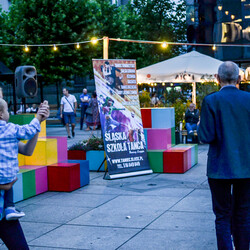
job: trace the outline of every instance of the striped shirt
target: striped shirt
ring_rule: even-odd
[[[7,123],[6,121],[0,120],[0,184],[6,184],[11,182],[15,179],[17,174],[19,170],[18,163],[18,144],[20,140],[24,139],[28,140],[32,138],[41,130],[40,123],[36,117],[29,124],[21,126],[11,123]]]

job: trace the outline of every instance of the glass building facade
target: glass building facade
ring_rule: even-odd
[[[187,34],[190,43],[192,40],[198,43],[225,44],[250,44],[250,0],[186,0],[187,8],[187,23],[188,27]],[[250,62],[250,48],[236,47],[218,47],[213,51],[211,47],[196,47],[197,51],[213,56],[221,60],[232,60],[241,63]]]

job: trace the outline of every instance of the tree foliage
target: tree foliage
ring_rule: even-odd
[[[104,35],[112,38],[122,38],[146,40],[171,41],[182,41],[185,39],[184,24],[185,22],[183,4],[176,5],[172,0],[135,0],[133,4],[129,4],[125,7],[118,7],[115,5],[111,5],[109,0],[13,0],[9,12],[0,14],[0,24],[2,28],[0,32],[0,42],[7,44],[31,44],[74,43],[89,40],[93,37],[102,38]],[[70,46],[60,46],[57,51],[53,51],[51,47],[31,47],[28,53],[23,53],[23,47],[8,47],[0,48],[1,55],[1,59],[7,66],[13,70],[18,66],[23,65],[34,65],[37,69],[39,74],[43,76],[47,84],[52,84],[63,80],[70,81],[73,75],[89,75],[92,71],[92,58],[102,58],[102,47],[100,41],[99,45],[95,46],[90,43],[82,44],[80,49],[76,50],[74,45]],[[137,59],[138,68],[157,62],[176,55],[181,52],[181,48],[170,46],[165,51],[158,45],[134,44],[130,43],[114,42],[110,41],[109,58],[122,58]]]
[[[128,5],[127,23],[129,27],[128,32],[128,38],[133,39],[156,41],[181,42],[185,41],[185,8],[184,1],[177,5],[173,0],[150,0],[146,1],[142,0],[134,0],[132,5]],[[137,64],[139,68],[147,66],[180,54],[183,50],[183,48],[178,46],[169,46],[165,49],[158,45],[144,44],[131,44],[126,56],[137,59]]]

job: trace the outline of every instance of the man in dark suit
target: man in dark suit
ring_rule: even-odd
[[[213,210],[216,217],[215,223],[218,249],[233,250],[232,239],[236,250],[249,250],[250,236],[250,93],[238,90],[235,85],[240,82],[239,70],[238,66],[232,62],[223,62],[219,68],[217,78],[221,86],[221,90],[205,97],[202,105],[200,125],[198,129],[198,133],[200,140],[204,143],[209,143],[209,147],[207,169],[208,180],[212,196]]]

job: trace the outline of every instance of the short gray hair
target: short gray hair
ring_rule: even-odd
[[[221,82],[227,84],[236,84],[239,76],[239,68],[236,63],[229,61],[227,61],[223,63],[219,66],[218,73],[218,75],[220,79]]]

